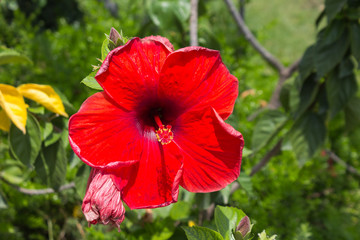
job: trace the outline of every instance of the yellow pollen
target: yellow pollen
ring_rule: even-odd
[[[155,131],[157,140],[163,145],[170,144],[173,139],[174,136],[171,130],[171,125],[167,125],[165,128],[164,125],[160,125],[158,130]]]

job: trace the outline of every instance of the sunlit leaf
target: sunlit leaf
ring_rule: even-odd
[[[215,231],[204,227],[194,226],[192,227],[182,227],[184,230],[186,234],[188,240],[223,240],[223,237],[219,233]]]
[[[4,197],[3,196],[2,192],[0,190],[0,209],[4,209],[8,207],[7,203],[6,202]]]
[[[15,63],[32,63],[32,61],[27,57],[15,51],[16,50],[8,49],[3,47],[1,48],[0,49],[0,65],[4,64]]]
[[[222,236],[225,240],[230,240],[234,239],[233,235],[233,231],[235,230],[237,225],[240,221],[246,215],[242,210],[235,208],[231,207],[227,207],[217,206],[215,209],[215,222],[218,230]]]
[[[67,113],[65,111],[64,106],[59,96],[54,90],[51,86],[47,85],[31,84],[23,84],[18,87],[18,89],[24,97],[28,98],[42,105],[52,112],[59,114],[63,116],[68,117]]]
[[[17,127],[25,134],[26,131],[25,128],[26,123],[27,119],[27,106],[24,101],[23,97],[19,91],[14,87],[9,85],[1,84],[0,85],[0,105],[2,108],[6,113],[6,114],[15,125]]]
[[[84,84],[90,88],[97,90],[103,90],[102,88],[99,84],[94,77],[95,77],[96,73],[97,72],[93,72],[91,73],[80,82]]]
[[[109,43],[109,39],[106,37],[107,38],[103,41],[101,49],[101,59],[104,60],[110,51],[109,46],[108,48]]]

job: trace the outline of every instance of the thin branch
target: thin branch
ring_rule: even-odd
[[[190,25],[190,45],[193,46],[198,46],[198,0],[191,0],[191,6]]]
[[[31,189],[23,188],[9,182],[5,179],[2,177],[0,177],[0,178],[2,181],[16,190],[24,194],[31,195],[41,195],[54,193],[62,191],[73,188],[75,187],[75,183],[73,182],[64,185],[60,187],[58,191],[55,191],[55,190],[51,188],[41,189]]]
[[[328,156],[333,160],[339,164],[345,167],[348,172],[349,170],[349,172],[358,176],[360,176],[360,172],[357,169],[350,165],[340,158],[333,152],[329,150],[325,150]]]
[[[252,176],[260,170],[269,162],[272,157],[278,155],[280,152],[281,151],[282,139],[280,139],[274,147],[268,152],[267,153],[259,163],[253,167],[251,171],[250,176]]]
[[[245,23],[241,16],[232,2],[232,0],[224,0],[228,7],[232,15],[236,22],[239,29],[243,34],[246,40],[249,41],[256,51],[258,51],[265,60],[273,67],[279,72],[281,72],[285,69],[281,62],[277,59],[260,44],[255,37],[251,32]]]

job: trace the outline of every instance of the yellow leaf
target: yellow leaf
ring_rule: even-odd
[[[8,132],[10,128],[10,125],[11,123],[9,118],[4,110],[0,109],[0,129]]]
[[[15,125],[17,127],[25,134],[26,132],[25,128],[27,117],[27,106],[24,101],[23,97],[18,90],[14,87],[9,85],[1,84],[0,85],[0,105],[7,116]]]
[[[63,116],[68,117],[67,113],[65,111],[64,106],[58,94],[54,91],[52,87],[48,85],[30,84],[23,84],[18,87],[18,89],[24,97],[28,98],[42,105],[52,112],[59,114]]]

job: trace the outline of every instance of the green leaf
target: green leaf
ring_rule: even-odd
[[[110,51],[109,46],[108,48],[109,42],[109,41],[108,37],[106,37],[103,42],[102,44],[101,51],[101,59],[104,60]]]
[[[241,172],[239,178],[237,180],[240,185],[249,195],[253,195],[253,187],[251,179],[251,177],[244,172]]]
[[[285,124],[287,121],[287,116],[283,113],[281,111],[275,110],[270,110],[266,112],[265,113],[256,124],[254,128],[254,131],[252,139],[252,147],[253,151],[257,151],[267,145],[273,138],[281,129]]]
[[[330,108],[330,117],[333,118],[339,111],[343,109],[350,99],[356,94],[357,90],[357,84],[356,77],[354,73],[354,65],[349,58],[341,62],[339,69],[332,71],[327,80],[326,83],[327,96]]]
[[[174,220],[180,220],[188,218],[191,207],[190,203],[185,202],[181,201],[176,202],[178,203],[173,204],[173,205],[170,211],[170,217]]]
[[[41,148],[41,142],[42,140],[40,127],[38,121],[30,113],[28,116],[26,126],[26,134],[24,135],[22,131],[18,129],[15,125],[12,124],[9,133],[9,141],[11,150],[15,157],[23,163],[26,167],[31,167],[35,161],[38,155]]]
[[[235,208],[231,207],[227,207],[217,206],[215,209],[215,221],[217,228],[219,232],[223,237],[226,240],[234,239],[233,234],[235,230],[237,225],[244,216],[246,216],[244,212],[242,210]]]
[[[4,48],[0,48],[0,65],[4,64],[15,63],[29,63],[31,64],[32,62],[28,57],[24,56],[17,52],[11,49]]]
[[[88,165],[84,164],[78,169],[74,182],[75,180],[76,191],[81,198],[83,198],[84,197],[86,192],[87,184],[91,169]]]
[[[97,90],[103,90],[101,86],[99,84],[94,77],[95,77],[96,73],[97,72],[91,72],[88,76],[84,78],[81,82],[82,83],[89,87],[90,88]]]
[[[315,69],[314,63],[315,47],[313,44],[312,46],[308,47],[305,52],[299,64],[299,74],[300,82],[303,83],[310,75]]]
[[[186,234],[188,240],[223,240],[223,238],[219,233],[215,231],[204,227],[194,226],[192,227],[182,227],[184,230]]]
[[[66,175],[66,169],[67,163],[66,152],[64,148],[63,144],[61,140],[60,140],[55,143],[47,147],[43,148],[43,155],[47,166],[49,170],[49,175],[50,185],[53,189],[58,190],[60,186],[64,183]]]
[[[0,209],[6,209],[8,206],[4,197],[3,198],[3,194],[1,190],[0,192]]]
[[[356,59],[358,63],[358,68],[360,68],[360,27],[359,23],[352,23],[350,26],[351,45],[352,56],[353,55]]]
[[[46,185],[50,185],[50,176],[48,166],[42,153],[40,152],[34,164],[35,168],[35,171],[37,175],[41,181],[42,184]]]
[[[325,10],[328,20],[328,22],[331,22],[335,17],[341,10],[347,1],[348,0],[325,0]]]
[[[318,93],[320,84],[319,82],[315,80],[315,74],[311,74],[299,88],[298,88],[295,83],[294,85],[290,92],[290,106],[292,114],[295,119],[299,118],[313,102]]]
[[[161,28],[166,29],[170,28],[179,23],[186,23],[190,15],[190,1],[186,0],[149,0],[147,6],[150,17],[154,24]]]
[[[288,140],[291,144],[294,152],[299,161],[300,165],[303,165],[307,160],[311,158],[314,154],[323,144],[325,140],[326,134],[326,128],[323,120],[319,116],[314,113],[307,113],[301,118],[297,121],[295,123],[287,135]]]
[[[315,46],[315,54],[314,59],[317,72],[317,78],[320,79],[325,75],[339,63],[343,58],[350,44],[347,30],[342,22],[334,21],[330,26],[320,32],[318,36],[318,40]]]
[[[48,135],[44,141],[44,146],[46,147],[51,145],[57,141],[61,138],[62,134],[61,132],[57,132],[53,131],[49,134],[51,135]]]
[[[276,239],[276,235],[274,235],[270,237],[268,237],[265,230],[262,231],[262,232],[258,234],[259,238],[259,240],[274,240]]]
[[[354,97],[348,103],[345,109],[345,112],[346,130],[350,132],[354,130],[359,126],[360,126],[360,98]]]

